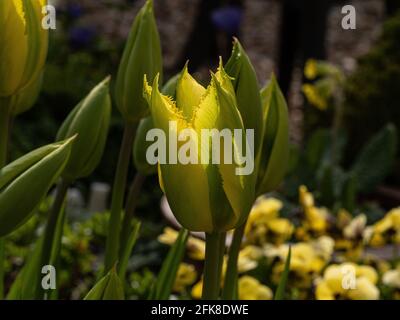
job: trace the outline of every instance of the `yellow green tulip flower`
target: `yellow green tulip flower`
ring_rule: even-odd
[[[47,53],[48,43],[48,30],[42,27],[42,9],[46,4],[47,0],[9,0],[0,2],[0,97],[8,97],[14,95],[20,90],[29,85],[38,78],[44,66]]]
[[[195,137],[200,137],[202,129],[215,129],[219,132],[225,129],[231,130],[240,129],[244,132],[244,124],[237,105],[235,94],[231,79],[220,64],[217,74],[211,74],[212,79],[207,88],[198,83],[189,73],[186,65],[176,85],[176,102],[169,97],[162,94],[158,89],[159,77],[155,78],[151,87],[145,79],[144,94],[149,104],[155,128],[161,129],[166,135],[168,142],[172,136],[178,136],[188,129],[193,133],[192,138],[197,148],[196,155],[197,163],[190,162],[186,164],[169,162],[164,164],[160,162],[159,169],[160,183],[166,195],[172,210],[179,222],[186,228],[193,231],[203,231],[209,233],[218,233],[234,228],[243,223],[246,218],[254,199],[255,186],[252,175],[238,175],[236,170],[239,165],[236,161],[226,161],[229,156],[220,149],[222,156],[217,164],[212,161],[199,161],[205,153],[210,160],[212,148],[207,148]],[[231,138],[233,145],[232,149],[235,157],[240,152],[236,140]],[[178,140],[176,147],[180,150],[184,143]],[[172,151],[168,156],[173,158],[176,154]],[[171,129],[170,122],[175,123],[176,127]],[[168,143],[167,150],[173,147],[172,143]],[[248,141],[241,141],[243,147]]]

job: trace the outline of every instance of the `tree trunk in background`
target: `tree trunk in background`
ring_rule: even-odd
[[[279,39],[280,39],[278,63],[278,76],[280,85],[285,96],[289,94],[293,71],[298,61],[299,67],[303,68],[306,61],[311,58],[320,59],[325,59],[325,43],[327,18],[331,2],[330,0],[284,0],[282,4],[282,12],[280,34]]]

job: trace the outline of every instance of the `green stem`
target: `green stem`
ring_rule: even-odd
[[[333,165],[336,165],[338,161],[338,143],[340,130],[342,126],[343,118],[343,100],[342,95],[340,92],[336,94],[335,99],[335,103],[334,116],[332,130],[332,149],[331,160]]]
[[[130,160],[136,128],[136,126],[131,124],[125,124],[124,134],[122,142],[115,176],[114,181],[111,207],[106,248],[104,273],[106,274],[115,264],[118,258],[121,222],[121,215],[123,206],[126,183]]]
[[[229,249],[229,254],[227,268],[225,276],[224,285],[222,293],[222,298],[225,300],[232,300],[236,299],[237,295],[238,267],[237,269],[238,262],[238,258],[241,246],[243,236],[246,224],[246,221],[245,223],[236,229],[235,229],[231,245]]]
[[[139,196],[141,189],[146,177],[140,173],[137,172],[131,184],[128,194],[126,202],[125,213],[123,221],[122,226],[120,241],[120,259],[124,254],[130,233],[131,233],[133,228],[132,224],[132,220],[138,203]]]
[[[40,267],[51,264],[51,258],[53,247],[55,245],[55,238],[56,230],[63,204],[68,190],[69,182],[63,179],[62,178],[57,187],[56,191],[56,195],[51,209],[48,218],[45,230],[41,252]],[[42,290],[39,284],[37,284],[37,298],[40,299],[43,297]]]
[[[11,117],[11,111],[9,106],[8,99],[0,99],[0,171],[6,164],[7,154],[8,150],[9,130],[10,121]],[[0,299],[3,299],[4,295],[4,277],[5,269],[4,271],[5,257],[5,242],[4,238],[0,238]]]
[[[58,220],[68,189],[69,184],[66,180],[62,179],[57,187],[56,194],[49,216],[47,222],[44,237],[42,251],[42,265],[49,264],[51,256],[52,248],[54,241],[55,232]]]
[[[205,258],[204,275],[202,296],[203,300],[215,300],[219,299],[222,264],[223,257],[222,242],[224,239],[224,234],[218,233],[206,233],[206,249]]]

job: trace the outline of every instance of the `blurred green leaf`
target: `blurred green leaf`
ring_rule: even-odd
[[[158,275],[156,282],[151,293],[150,294],[149,299],[154,300],[167,300],[171,293],[178,269],[184,254],[189,233],[187,229],[181,229],[177,238],[175,242],[171,247]]]
[[[274,300],[283,300],[284,298],[285,289],[287,282],[288,277],[290,269],[291,253],[291,246],[289,246],[288,254],[286,260],[283,272],[281,276],[281,278],[275,293]]]
[[[357,179],[358,185],[358,190],[361,192],[371,192],[378,184],[382,182],[389,173],[393,165],[395,158],[397,147],[397,132],[396,127],[392,124],[388,124],[370,140],[368,144],[364,146],[357,158],[351,170]]]

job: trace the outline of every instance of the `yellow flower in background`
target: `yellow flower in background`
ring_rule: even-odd
[[[239,300],[272,300],[273,296],[272,290],[268,287],[262,284],[256,279],[250,276],[246,276],[239,278],[238,284]]]
[[[257,201],[255,205],[252,209],[250,214],[249,219],[251,218],[256,220],[259,219],[270,219],[275,218],[279,215],[279,211],[282,209],[283,205],[282,201],[279,200],[275,198],[270,198],[260,197]]]
[[[256,279],[250,276],[246,275],[239,278],[238,283],[238,288],[239,300],[272,300],[273,296],[272,290],[267,286],[266,286],[261,283]],[[191,295],[193,299],[201,299],[202,295],[203,279],[202,279],[193,286],[191,291]]]
[[[0,97],[9,97],[28,86],[30,83],[38,78],[44,66],[48,47],[48,31],[42,27],[42,7],[48,2],[45,0],[9,0],[0,2]]]
[[[378,300],[379,298],[379,291],[377,287],[370,281],[367,278],[363,277],[359,277],[361,278],[357,278],[356,284],[356,288],[352,290],[348,290],[348,297],[352,300]]]
[[[201,299],[202,295],[203,281],[203,279],[202,279],[196,283],[192,288],[191,293],[191,297],[192,295],[193,299]]]
[[[344,263],[340,265],[334,264],[327,267],[322,278],[316,281],[316,299],[321,300],[349,299],[352,300],[374,300],[379,299],[379,291],[376,285],[378,278],[377,272],[372,267],[364,265],[357,265],[353,263]]]
[[[399,264],[396,269],[389,270],[384,273],[382,277],[382,283],[387,286],[400,290],[400,264]]]
[[[291,286],[302,289],[308,288],[312,285],[312,281],[317,277],[330,259],[333,251],[333,240],[327,237],[310,242],[302,242],[294,244],[291,247],[290,277],[291,281]],[[274,283],[278,283],[283,272],[288,251],[288,245],[282,245],[277,247],[272,248],[268,246],[265,247],[265,255],[270,258],[279,258],[279,261],[274,265],[272,277]]]
[[[350,221],[348,225],[344,227],[343,232],[344,237],[348,239],[356,240],[361,239],[367,223],[367,218],[365,214],[360,214]]]
[[[180,292],[184,291],[185,288],[193,284],[195,281],[197,277],[197,273],[194,266],[190,264],[185,263],[181,263],[179,266],[177,274],[175,280],[173,288],[174,293],[175,292]]]
[[[336,221],[336,226],[339,230],[343,230],[351,221],[352,220],[352,216],[348,211],[344,209],[340,209],[337,214]]]
[[[189,237],[186,245],[187,249],[187,253],[190,258],[194,260],[205,260],[205,243],[203,240],[190,236]],[[169,227],[164,228],[164,233],[158,236],[158,241],[164,244],[169,245],[174,244],[178,236],[178,231],[175,230]]]
[[[325,232],[328,227],[328,220],[329,212],[324,208],[311,207],[306,210],[305,209],[306,216],[306,220],[308,225],[311,230],[319,234],[321,234]]]
[[[310,80],[314,80],[318,75],[317,65],[317,61],[314,59],[311,59],[307,60],[304,70],[304,74],[306,77],[306,78]]]
[[[277,218],[273,219],[267,223],[270,235],[271,234],[272,234],[271,239],[272,242],[278,244],[283,243],[291,237],[293,233],[294,229],[294,225],[287,219],[283,218]]]
[[[334,239],[328,236],[322,236],[318,238],[317,239],[310,242],[316,254],[322,258],[326,261],[330,260],[334,251],[335,243]]]
[[[317,235],[320,235],[326,232],[329,226],[328,222],[329,218],[329,211],[325,208],[320,208],[315,206],[314,198],[311,192],[309,192],[306,186],[303,185],[299,187],[299,201],[304,211],[305,219],[303,222],[303,227],[302,232],[309,231],[313,232]]]
[[[299,188],[299,201],[300,205],[304,208],[308,208],[316,206],[315,205],[314,197],[312,193],[308,191],[307,187],[305,185],[301,185]]]
[[[366,228],[364,235],[365,241],[372,246],[381,246],[387,243],[393,243],[397,244],[400,243],[400,208],[394,208],[387,213],[382,219],[377,222],[372,226]]]
[[[366,228],[367,220],[365,214],[361,214],[353,218],[351,216],[345,209],[341,209],[338,214],[336,226],[341,234],[336,238],[335,245],[335,249],[343,254],[345,259],[351,261],[355,261],[359,260],[362,255],[364,248],[364,236]]]
[[[283,206],[282,202],[280,200],[273,198],[261,198],[256,204],[251,211],[245,229],[245,242],[249,244],[258,244],[262,245],[268,242],[271,242],[276,244],[280,244],[287,240],[291,237],[294,230],[293,224],[287,219],[279,218],[279,212]]]
[[[305,84],[301,87],[303,92],[310,104],[318,108],[318,109],[323,111],[327,109],[328,105],[327,100],[323,97],[320,94],[315,86],[311,84]]]
[[[188,255],[191,259],[196,260],[204,260],[205,258],[205,241],[197,238],[191,237],[188,238],[187,245]]]
[[[243,273],[251,270],[256,268],[258,266],[258,262],[263,256],[263,250],[259,247],[251,245],[249,245],[240,250],[238,260],[238,271],[239,273]]]

